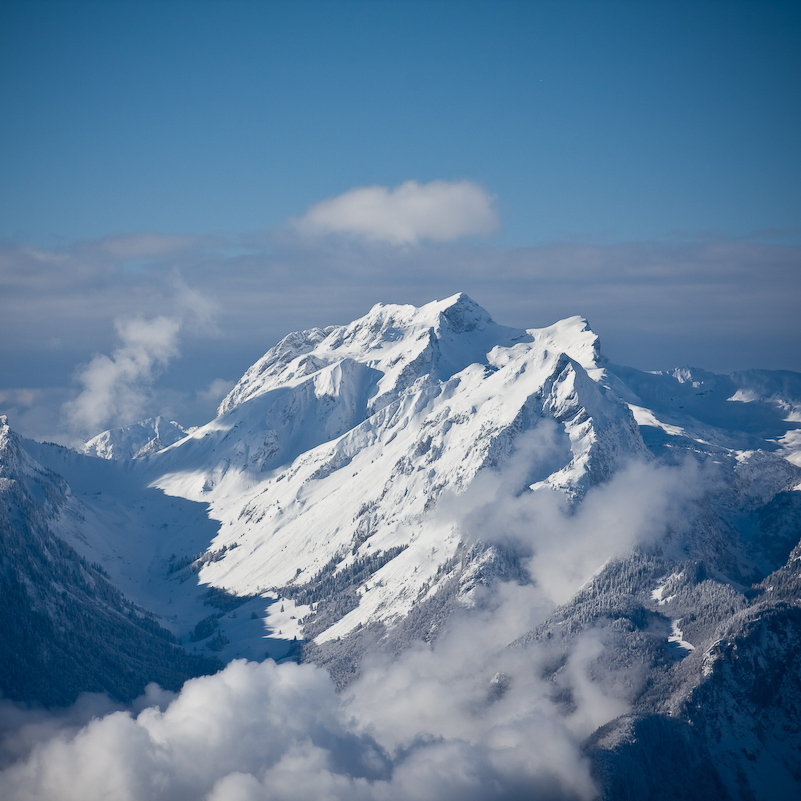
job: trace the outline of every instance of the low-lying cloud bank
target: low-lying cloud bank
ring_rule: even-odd
[[[605,647],[603,629],[591,629],[579,636],[567,654],[546,640],[512,648],[508,645],[540,623],[558,603],[573,594],[606,557],[657,538],[683,518],[687,505],[707,483],[691,463],[672,467],[637,463],[589,492],[579,507],[567,508],[554,492],[519,493],[520,463],[536,445],[548,459],[549,431],[544,429],[525,440],[505,470],[487,472],[461,508],[445,502],[437,514],[454,516],[468,536],[502,543],[525,554],[532,582],[491,584],[475,605],[452,617],[447,629],[434,643],[415,642],[397,659],[376,653],[365,659],[361,677],[339,695],[326,671],[310,664],[232,661],[221,673],[188,681],[176,697],[150,685],[147,696],[125,711],[96,696],[84,698],[75,708],[53,716],[0,704],[1,765],[0,797],[13,800],[110,798],[140,801],[301,801],[324,798],[346,801],[479,801],[523,799],[592,799],[597,793],[581,745],[595,729],[625,712],[643,678],[624,669],[604,673],[597,662]]]
[[[150,706],[137,714],[122,710],[94,720],[76,732],[70,727],[34,747],[27,759],[0,772],[0,796],[9,800],[110,798],[149,801],[216,801],[334,799],[416,800],[545,798],[592,798],[594,789],[573,733],[559,718],[535,678],[503,695],[490,681],[463,695],[470,682],[460,681],[460,693],[449,692],[447,703],[435,703],[427,717],[414,715],[430,696],[442,697],[442,676],[434,674],[412,688],[411,709],[399,697],[399,676],[412,679],[432,656],[419,650],[390,674],[388,689],[376,670],[345,697],[338,697],[325,670],[309,665],[234,662],[218,675],[191,680],[165,710]]]
[[[420,244],[411,247],[412,234],[377,228],[384,238],[349,233],[333,220],[317,233],[336,229],[340,236],[310,237],[289,229],[223,240],[138,233],[44,250],[0,242],[0,409],[23,435],[69,443],[76,432],[67,431],[62,406],[82,391],[72,383],[77,365],[88,365],[98,351],[110,357],[121,344],[115,323],[133,318],[180,320],[181,328],[176,343],[181,352],[147,388],[142,416],[166,415],[186,426],[204,424],[215,412],[204,388],[237,380],[258,357],[290,331],[349,322],[366,313],[376,302],[422,304],[464,290],[501,324],[536,328],[576,314],[586,316],[602,340],[604,354],[614,362],[651,370],[690,364],[717,372],[751,368],[799,370],[800,318],[796,309],[801,280],[801,249],[794,239],[702,237],[655,242],[611,243],[554,243],[522,248],[452,242],[426,246],[423,228],[411,226]],[[208,324],[208,299],[213,299],[215,320]],[[102,426],[132,423],[119,415]],[[355,218],[367,226],[373,212]]]

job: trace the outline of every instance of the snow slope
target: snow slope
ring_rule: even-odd
[[[83,554],[68,542],[67,532],[71,530],[90,536],[94,525],[87,515],[88,509],[73,492],[63,477],[42,466],[28,453],[4,416],[0,416],[0,631],[0,686],[6,699],[47,704],[71,704],[81,692],[104,692],[119,700],[130,700],[141,694],[150,680],[176,691],[187,678],[216,670],[222,663],[206,655],[189,655],[149,609],[141,607],[119,591],[119,582],[94,558],[95,550],[89,547]],[[125,529],[123,539],[132,533]]]
[[[305,637],[323,645],[375,624],[393,627],[457,580],[460,604],[472,604],[473,591],[509,561],[496,550],[466,542],[459,515],[460,497],[472,502],[485,476],[514,467],[517,493],[557,492],[573,505],[632,461],[673,460],[685,453],[723,471],[739,489],[722,513],[735,527],[741,500],[752,508],[799,483],[795,448],[801,395],[794,375],[752,371],[727,378],[687,368],[657,375],[607,363],[600,352],[598,337],[579,316],[543,328],[522,330],[501,326],[464,293],[419,307],[379,304],[353,323],[290,334],[258,360],[225,398],[215,419],[161,449],[166,429],[176,438],[183,433],[158,419],[97,437],[94,452],[107,456],[124,452],[139,459],[110,463],[31,443],[37,459],[65,475],[80,496],[92,525],[63,526],[65,538],[89,558],[102,564],[127,595],[157,613],[178,636],[188,637],[203,616],[202,593],[210,586],[247,601],[261,623],[246,634],[241,611],[220,615],[224,657],[259,654],[258,638],[268,637],[269,650]],[[745,532],[721,548],[727,532],[713,526],[688,542],[673,539],[672,550],[713,561],[738,582],[776,567]],[[597,563],[575,586],[575,591],[607,562],[609,554],[599,554]]]
[[[309,331],[287,337],[256,363],[221,404],[219,417],[146,462],[153,484],[171,495],[207,502],[221,528],[210,549],[226,553],[203,567],[200,579],[238,594],[311,584],[332,571],[340,574],[366,558],[379,566],[357,585],[358,606],[316,637],[320,643],[376,621],[390,622],[406,615],[415,603],[437,592],[444,566],[454,555],[463,537],[455,522],[433,514],[442,493],[466,494],[481,471],[502,465],[516,452],[521,436],[551,425],[556,430],[549,447],[529,455],[522,484],[557,490],[575,499],[627,460],[647,454],[630,410],[587,374],[599,368],[597,338],[582,318],[572,318],[545,329],[518,330],[496,325],[487,313],[464,294],[420,307],[379,305],[350,325]],[[394,554],[385,564],[381,554]]]

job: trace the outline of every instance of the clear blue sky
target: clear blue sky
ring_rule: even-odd
[[[80,388],[75,378],[96,352],[110,354],[121,346],[120,321],[162,315],[180,320],[180,340],[160,379],[146,387],[152,412],[161,404],[196,418],[192,397],[216,380],[232,380],[289,329],[350,321],[378,301],[422,303],[464,289],[503,323],[532,327],[575,313],[588,316],[611,359],[649,369],[692,363],[718,371],[755,367],[801,370],[801,2],[468,2],[269,2],[0,0],[0,405],[32,433],[44,431],[43,419]],[[448,211],[438,207],[433,243],[419,213],[406,240],[389,240],[385,225],[399,207],[393,189],[411,180],[419,212],[435,185],[482,194],[485,206],[444,235]],[[317,203],[371,185],[382,188],[354,208],[334,204],[313,237],[295,222],[311,220]],[[387,200],[378,236],[359,217]]]
[[[797,228],[801,217],[801,55],[799,2],[179,2],[3,1],[0,5],[0,187],[0,236],[46,244],[144,230],[231,234],[274,227],[317,201],[360,185],[469,178],[497,196],[505,243],[532,244],[561,237],[661,238],[674,230],[743,232],[766,228]]]

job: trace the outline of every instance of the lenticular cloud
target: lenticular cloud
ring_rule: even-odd
[[[435,181],[425,184],[408,181],[393,189],[377,186],[354,188],[337,197],[325,200],[311,207],[303,218],[295,222],[296,229],[307,234],[339,233],[360,237],[370,241],[401,245],[415,244],[422,239],[440,242],[448,242],[471,236],[484,236],[493,232],[498,226],[497,216],[492,206],[492,198],[479,186],[469,181],[452,182]]]

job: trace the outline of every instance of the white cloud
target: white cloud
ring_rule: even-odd
[[[187,326],[194,332],[215,337],[220,336],[217,320],[219,311],[218,304],[202,293],[187,285],[179,271],[174,271],[173,280],[175,307],[176,312],[180,314],[182,324]]]
[[[650,544],[665,534],[668,529],[681,530],[689,518],[688,509],[705,490],[707,479],[692,459],[673,467],[635,460],[619,469],[609,481],[591,487],[575,508],[561,492],[548,489],[522,493],[523,486],[542,475],[552,472],[571,457],[562,453],[557,424],[544,419],[538,426],[519,437],[516,451],[503,469],[482,471],[474,481],[468,495],[446,495],[439,506],[439,514],[454,521],[469,539],[503,543],[529,555],[528,570],[543,603],[554,606],[567,602],[609,558],[625,553],[635,546]]]
[[[88,362],[77,369],[76,377],[81,389],[77,396],[63,404],[66,419],[74,434],[82,437],[96,434],[104,428],[129,424],[156,413],[175,418],[176,412],[171,407],[184,408],[191,394],[212,413],[213,406],[202,392],[190,393],[165,390],[154,391],[154,384],[173,359],[179,356],[179,334],[189,334],[198,337],[220,336],[216,320],[218,308],[206,295],[187,285],[176,269],[170,276],[172,286],[166,295],[171,301],[170,314],[148,318],[121,314],[115,317],[114,324],[120,344],[110,355],[96,353]],[[220,385],[212,387],[216,391],[221,391]]]
[[[141,415],[146,405],[149,389],[157,376],[178,353],[178,335],[181,325],[177,318],[157,317],[149,320],[137,317],[115,321],[115,326],[122,343],[111,355],[97,354],[79,372],[78,379],[83,388],[78,397],[66,404],[65,409],[72,425],[78,430],[89,434],[96,433],[112,421],[118,424],[135,422]]]
[[[304,233],[315,234],[340,233],[361,237],[371,241],[400,245],[415,244],[422,238],[442,243],[477,235],[486,236],[498,228],[498,219],[492,205],[492,199],[485,190],[467,180],[458,182],[435,181],[425,184],[408,181],[393,189],[380,186],[354,188],[337,197],[325,200],[311,207],[303,218],[295,222],[297,229]]]
[[[236,383],[235,381],[220,378],[211,381],[206,388],[198,391],[196,396],[201,403],[218,405],[227,394],[232,390]]]
[[[446,648],[444,662],[432,651],[417,653],[417,659],[379,669],[354,694],[338,695],[326,671],[315,666],[235,661],[218,674],[189,681],[168,706],[151,690],[151,706],[139,712],[112,711],[80,728],[57,721],[36,720],[38,731],[28,730],[24,757],[0,773],[0,796],[18,801],[37,798],[124,798],[133,801],[176,801],[182,799],[302,801],[329,797],[332,801],[480,801],[526,797],[588,800],[594,796],[594,788],[574,734],[561,723],[546,695],[547,686],[532,676],[531,663],[515,652],[521,678],[528,677],[509,697],[487,704],[486,659],[477,670],[464,669],[466,659],[453,660]],[[414,723],[414,709],[429,696],[435,699],[436,714]],[[411,682],[411,707],[403,702],[403,681]],[[66,714],[66,721],[78,720],[79,715]],[[38,733],[42,738],[36,746],[31,741]],[[427,680],[422,671],[434,670]]]
[[[416,642],[400,655],[374,654],[363,661],[363,676],[338,695],[326,671],[311,665],[233,662],[217,675],[190,680],[175,698],[154,687],[126,713],[89,700],[103,717],[87,723],[87,710],[71,711],[52,720],[11,707],[0,710],[0,766],[0,797],[18,800],[41,798],[124,798],[133,801],[173,801],[204,798],[213,801],[302,801],[327,797],[333,801],[509,801],[520,798],[588,800],[597,794],[581,744],[600,726],[626,712],[643,679],[633,668],[605,668],[599,660],[607,646],[603,626],[583,632],[568,651],[548,640],[507,647],[542,621],[569,588],[572,594],[606,555],[652,538],[686,517],[684,504],[702,489],[705,480],[689,464],[670,468],[640,463],[590,491],[576,509],[551,502],[557,495],[523,493],[512,475],[529,458],[551,459],[557,445],[549,428],[534,433],[505,471],[487,471],[487,481],[458,520],[463,526],[487,533],[487,517],[506,538],[532,546],[532,584],[511,582],[490,587],[481,603],[454,616],[434,644]],[[559,700],[566,695],[573,700],[568,708]]]
[[[40,398],[42,394],[42,390],[37,388],[12,388],[5,390],[0,390],[0,404],[28,408],[34,405]]]

